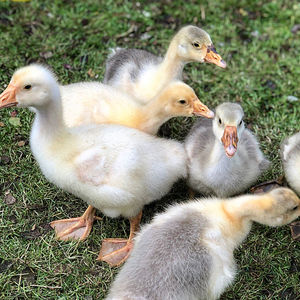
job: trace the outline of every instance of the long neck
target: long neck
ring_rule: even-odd
[[[255,195],[247,195],[236,197],[231,200],[226,202],[226,207],[228,211],[236,216],[236,217],[251,221],[256,221],[265,209],[270,208],[273,202],[273,198],[267,193]]]
[[[182,60],[178,55],[177,49],[178,47],[178,43],[176,38],[173,38],[173,39],[170,44],[166,54],[162,62],[159,67],[159,75],[160,73],[162,77],[161,79],[165,81],[163,82],[168,82],[174,79],[181,79],[182,75],[182,72],[185,64]]]
[[[151,101],[145,105],[141,107],[141,115],[143,120],[141,128],[140,127],[141,130],[150,134],[156,134],[158,131],[161,125],[174,116],[170,115],[166,110],[165,103],[165,100],[164,102],[166,96],[164,92],[161,92],[160,94]]]
[[[248,234],[251,228],[252,222],[257,220],[264,210],[272,205],[272,199],[269,194],[263,194],[259,195],[247,195],[236,197],[230,200],[226,200],[222,202],[222,208],[227,218],[231,222],[232,234],[237,246],[241,243]]]
[[[51,100],[46,104],[42,106],[34,107],[36,114],[32,130],[32,134],[44,140],[48,140],[52,139],[56,136],[66,133],[66,128],[63,121],[62,106],[61,104],[59,91],[54,89]]]

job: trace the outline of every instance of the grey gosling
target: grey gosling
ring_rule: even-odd
[[[253,221],[273,227],[288,224],[300,215],[300,200],[292,190],[285,188],[278,188],[270,192],[257,195],[245,195],[229,199],[202,199],[172,206],[167,211],[156,216],[152,222],[144,227],[136,238],[135,244],[132,253],[113,283],[106,300],[211,300],[218,299],[223,292],[234,280],[236,273],[236,266],[233,254],[234,249],[239,246],[249,233]]]
[[[221,197],[227,197],[232,196],[244,191],[254,183],[263,171],[267,169],[270,163],[264,156],[260,149],[257,140],[250,130],[245,128],[243,120],[244,113],[242,107],[238,104],[227,102],[217,106],[214,120],[205,120],[200,119],[192,128],[185,141],[185,147],[188,158],[188,185],[194,190],[206,195],[215,195]]]

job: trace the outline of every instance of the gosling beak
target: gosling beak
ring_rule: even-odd
[[[204,59],[205,62],[216,64],[218,66],[222,68],[226,68],[226,63],[222,58],[217,52],[214,46],[213,45],[209,45],[208,47],[207,45],[207,51],[206,55]]]
[[[4,90],[0,96],[0,109],[10,107],[15,106],[19,103],[16,100],[16,86],[12,85],[14,84],[9,84],[5,90]]]
[[[237,130],[236,126],[226,126],[224,132],[223,136],[221,140],[225,149],[225,151],[226,155],[230,158],[233,157],[237,149],[238,138],[237,135]]]
[[[202,116],[208,118],[212,118],[214,117],[214,113],[205,105],[197,98],[193,101],[193,114],[194,114],[198,116]]]

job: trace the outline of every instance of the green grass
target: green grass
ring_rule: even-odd
[[[182,25],[192,23],[202,27],[209,32],[217,49],[228,64],[228,68],[223,70],[212,65],[189,64],[185,70],[185,81],[194,88],[203,102],[212,107],[224,101],[239,101],[245,110],[246,122],[259,138],[262,150],[272,162],[272,167],[260,180],[267,180],[275,178],[282,174],[279,152],[279,146],[283,138],[300,130],[300,102],[287,102],[287,96],[292,95],[300,98],[299,80],[300,76],[299,57],[300,31],[292,34],[291,30],[300,18],[300,5],[296,0],[286,1],[222,1],[212,0],[201,5],[196,1],[162,1],[155,3],[148,1],[133,2],[127,1],[53,1],[10,2],[0,1],[0,66],[1,90],[5,87],[15,69],[34,61],[51,65],[63,84],[90,79],[87,70],[92,69],[100,81],[103,76],[105,59],[111,47],[117,46],[143,48],[158,54],[164,53],[172,36]],[[0,299],[103,299],[117,270],[95,261],[103,238],[128,236],[128,221],[121,219],[104,218],[96,223],[90,237],[83,243],[55,241],[53,232],[47,224],[55,219],[79,216],[86,209],[82,201],[56,188],[43,177],[30,151],[28,140],[33,115],[29,111],[17,110],[22,125],[16,127],[9,123],[10,114],[15,109],[7,109],[0,112],[4,127],[0,127]],[[300,299],[300,244],[292,240],[288,226],[276,229],[255,225],[247,240],[235,253],[240,269],[235,282],[222,297],[222,299]],[[150,221],[154,213],[161,211],[167,204],[186,199],[187,192],[184,182],[179,182],[163,200],[145,208],[143,222]],[[161,134],[182,140],[192,124],[192,119],[176,119],[163,126]],[[3,199],[9,189],[17,201],[8,206]],[[147,40],[140,40],[141,35],[147,31],[151,37]],[[132,33],[121,36],[131,28],[135,29]],[[18,146],[18,141],[26,141],[25,146]],[[205,19],[201,18],[201,9],[205,11]],[[51,52],[51,57],[45,58],[46,52]]]

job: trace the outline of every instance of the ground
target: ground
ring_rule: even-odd
[[[219,103],[226,101],[240,102],[244,110],[247,126],[257,135],[263,151],[272,162],[272,167],[259,181],[269,180],[282,175],[279,148],[283,139],[299,130],[300,92],[299,86],[300,70],[299,63],[300,33],[300,4],[297,0],[283,1],[201,1],[156,1],[60,1],[0,1],[0,90],[5,89],[15,68],[37,61],[50,65],[63,84],[86,80],[103,80],[104,62],[111,48],[116,46],[140,48],[163,55],[173,34],[184,24],[195,24],[209,32],[217,49],[229,66],[226,70],[207,64],[189,64],[185,69],[185,81],[194,88],[202,102],[213,108]],[[33,114],[26,110],[10,108],[0,112],[0,284],[0,299],[103,299],[118,269],[109,267],[104,263],[95,261],[103,238],[128,236],[128,221],[121,219],[111,219],[104,216],[103,221],[97,221],[89,238],[83,243],[55,241],[53,232],[48,224],[52,220],[78,216],[84,211],[85,205],[81,200],[56,188],[43,177],[30,151],[28,140]],[[249,237],[235,253],[240,270],[235,282],[223,295],[221,299],[300,299],[300,243],[292,240],[288,226],[276,229],[255,225]],[[166,205],[175,201],[184,201],[187,197],[187,189],[184,182],[179,182],[168,196],[145,209],[143,222],[149,222],[155,212],[162,211]],[[161,129],[161,135],[182,140],[195,120],[182,118],[170,121]]]

